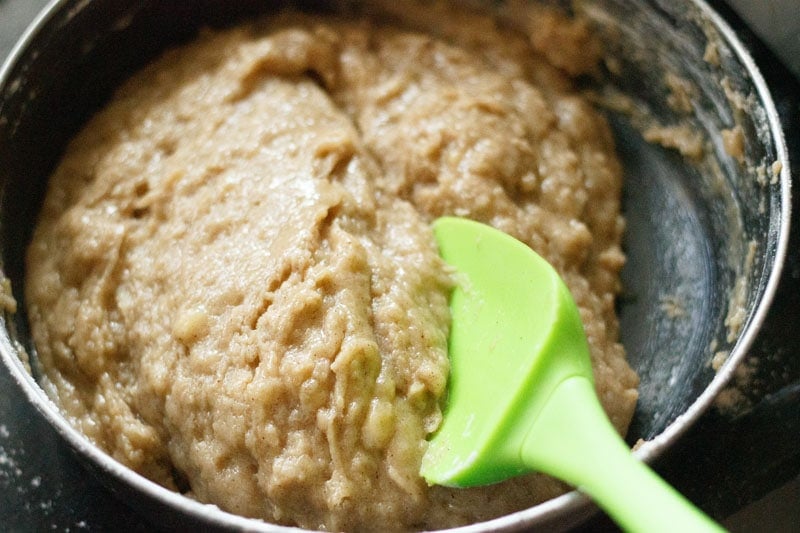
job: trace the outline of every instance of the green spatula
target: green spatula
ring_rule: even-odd
[[[526,472],[537,471],[558,477],[591,496],[624,530],[654,532],[720,531],[720,527],[643,464],[634,458],[605,415],[595,394],[587,342],[576,305],[556,270],[524,244],[488,226],[459,218],[440,218],[433,224],[442,258],[464,276],[451,297],[452,326],[449,341],[451,368],[449,392],[442,425],[432,439],[422,461],[421,474],[429,483],[460,487],[489,484]]]

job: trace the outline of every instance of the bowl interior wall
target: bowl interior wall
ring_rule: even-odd
[[[649,116],[663,126],[686,125],[705,136],[704,157],[690,161],[676,152],[644,141],[624,114],[610,117],[625,170],[624,211],[628,223],[624,243],[629,260],[623,272],[624,293],[619,303],[622,339],[630,361],[641,376],[640,399],[628,440],[653,438],[689,408],[717,375],[710,362],[718,351],[730,353],[728,365],[736,365],[744,358],[743,337],[764,290],[775,259],[781,213],[781,186],[773,177],[772,165],[779,157],[755,82],[745,64],[696,3],[659,0],[639,2],[641,9],[631,10],[629,2],[618,0],[580,2],[606,38],[607,49],[617,62],[609,77],[612,85],[648,111]],[[744,161],[739,161],[725,150],[720,131],[740,127],[745,141]],[[687,114],[669,103],[673,93],[667,73],[687,84],[692,110]],[[740,328],[730,327],[730,307],[743,306],[747,313]]]

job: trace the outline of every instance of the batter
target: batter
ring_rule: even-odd
[[[286,13],[231,29],[203,32],[195,42],[168,52],[133,77],[73,140],[53,176],[27,258],[26,302],[45,387],[73,424],[112,456],[156,482],[233,513],[311,529],[366,530],[442,528],[488,519],[531,506],[566,489],[545,476],[525,476],[491,487],[458,490],[427,486],[417,473],[428,437],[439,426],[447,381],[448,295],[454,280],[438,256],[429,223],[447,213],[487,222],[527,243],[557,267],[577,301],[588,336],[599,395],[615,426],[624,433],[635,407],[637,378],[625,361],[614,310],[621,265],[620,168],[606,121],[572,90],[570,79],[596,67],[591,37],[583,23],[533,8],[524,24],[528,33],[509,30],[489,16],[435,3],[383,14],[341,17]]]

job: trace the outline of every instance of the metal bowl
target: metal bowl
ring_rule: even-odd
[[[629,434],[630,443],[644,439],[636,454],[648,462],[670,447],[714,400],[742,362],[763,321],[774,294],[787,245],[790,202],[789,163],[778,117],[768,90],[753,61],[727,24],[701,0],[583,0],[570,5],[593,21],[609,50],[605,83],[590,85],[600,102],[605,102],[625,169],[624,209],[628,224],[624,244],[629,261],[622,275],[626,293],[619,303],[622,337],[631,363],[641,376],[640,401]],[[221,26],[280,7],[281,2],[145,0],[133,3],[119,0],[60,0],[52,2],[26,32],[0,71],[0,249],[4,271],[23,310],[24,253],[36,219],[48,177],[68,141],[122,80],[169,46],[188,40],[203,26]],[[196,527],[238,530],[289,530],[223,512],[160,487],[111,459],[72,428],[40,387],[25,361],[35,357],[23,311],[1,317],[0,356],[29,400],[73,448],[78,456],[120,496],[165,527]],[[461,530],[566,529],[597,511],[583,495],[572,492],[532,508]],[[668,125],[684,124],[702,133],[703,151],[692,158],[641,138],[647,121]],[[738,126],[744,134],[744,158],[740,161],[727,151],[721,132]],[[680,80],[688,99],[679,103],[674,80]],[[494,8],[503,17],[505,2],[486,2]],[[324,8],[326,2],[305,2],[313,9]]]

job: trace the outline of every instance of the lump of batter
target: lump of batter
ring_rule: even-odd
[[[27,260],[26,302],[46,388],[74,425],[115,458],[157,482],[234,513],[302,527],[343,530],[442,528],[487,519],[528,507],[565,490],[560,483],[540,475],[520,477],[495,486],[463,490],[427,486],[417,473],[428,435],[439,426],[447,379],[448,295],[454,280],[438,256],[429,223],[442,214],[458,215],[489,223],[529,244],[558,268],[578,303],[589,340],[599,396],[621,433],[632,418],[637,381],[618,342],[614,302],[621,265],[620,171],[606,122],[572,91],[552,45],[540,55],[527,35],[501,27],[490,17],[440,4],[409,12],[409,18],[365,16],[344,18],[288,13],[232,29],[203,33],[195,42],[169,52],[132,78],[74,139],[52,177]],[[568,59],[588,36],[576,21],[530,16],[531,34],[559,37]]]

